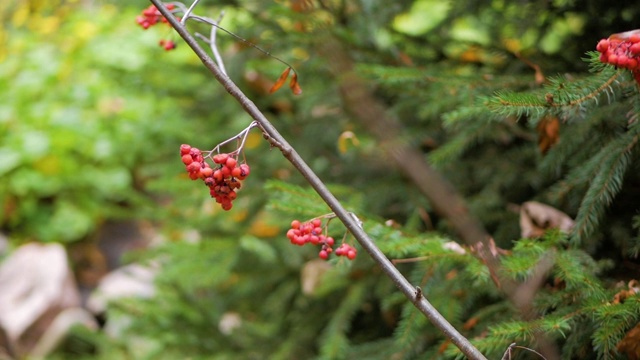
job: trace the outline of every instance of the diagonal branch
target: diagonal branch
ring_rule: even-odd
[[[436,212],[447,220],[464,243],[473,246],[481,260],[486,264],[495,283],[504,293],[511,294],[516,285],[505,278],[500,278],[498,253],[490,251],[496,247],[490,242],[491,238],[477,218],[470,213],[464,200],[448,181],[427,163],[424,154],[402,139],[402,128],[399,121],[390,115],[386,108],[374,95],[369,84],[355,73],[353,61],[340,41],[329,37],[320,39],[319,50],[327,60],[329,70],[339,82],[339,87],[345,108],[383,144],[382,148],[385,153],[405,176],[410,179],[429,201]]]
[[[528,306],[538,288],[528,283],[520,286],[501,271],[499,255],[494,242],[478,219],[470,213],[464,200],[451,184],[426,161],[424,154],[402,139],[401,135],[403,130],[400,123],[374,95],[369,84],[355,73],[353,61],[339,40],[324,37],[320,39],[318,48],[327,61],[329,70],[338,81],[343,103],[346,109],[383,144],[383,150],[386,154],[405,176],[410,179],[428,200],[436,212],[447,220],[463,242],[470,246],[487,267],[492,278],[498,288],[507,295],[526,321],[532,319],[534,315]],[[541,333],[538,339],[548,359],[559,359],[554,345]],[[530,290],[523,299],[521,292],[524,288]],[[545,276],[546,270],[540,272],[540,276]],[[552,266],[545,261],[544,266]]]
[[[385,273],[412,303],[462,351],[469,359],[486,360],[484,356],[441,315],[431,304],[394,266],[379,249],[357,222],[328,189],[319,178],[256,106],[236,85],[231,79],[224,74],[216,64],[199,45],[196,40],[178,20],[169,12],[160,0],[150,0],[191,48],[218,81],[239,103],[242,107],[261,127],[267,139],[274,146],[281,150],[282,154],[302,175],[331,209]]]

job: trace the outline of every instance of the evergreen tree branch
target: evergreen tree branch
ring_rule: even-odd
[[[615,85],[619,85],[623,76],[626,72],[622,70],[616,70],[610,67],[605,67],[595,76],[572,82],[561,78],[553,79],[542,91],[531,93],[522,93],[507,91],[498,92],[492,97],[485,100],[485,104],[490,110],[503,115],[529,116],[536,119],[546,114],[553,113],[567,114],[571,111],[584,110],[587,105],[592,104],[597,105],[601,97],[606,95],[608,102],[612,102],[612,97],[616,89]]]
[[[486,264],[497,286],[509,294],[513,288],[508,279],[499,279],[499,261],[496,254],[491,253],[490,236],[476,217],[471,214],[464,200],[448,181],[429,164],[421,152],[402,139],[400,122],[395,119],[372,93],[369,84],[357,74],[353,61],[337,39],[323,38],[319,47],[326,58],[332,73],[339,82],[339,86],[345,108],[379,140],[382,149],[402,173],[408,177],[427,198],[437,213],[447,219],[455,231],[465,243],[478,249],[478,255]]]
[[[607,206],[612,202],[616,194],[621,190],[623,178],[626,171],[629,166],[631,150],[635,147],[639,139],[637,127],[634,127],[630,132],[611,142],[596,155],[593,160],[595,165],[596,171],[591,178],[591,183],[578,212],[574,229],[572,240],[578,242],[592,234],[596,227]]]
[[[265,136],[272,146],[277,147],[288,161],[295,167],[333,211],[362,246],[378,264],[386,274],[411,302],[437,327],[470,359],[487,359],[438,312],[424,296],[416,296],[416,289],[394,266],[377,247],[360,225],[341,204],[295,150],[283,137],[259,109],[237,86],[230,78],[225,75],[184,26],[169,12],[160,0],[150,0],[200,59],[205,66],[225,89],[260,126]],[[469,219],[465,208],[455,209],[465,220]],[[482,239],[483,235],[475,238]]]
[[[463,241],[474,249],[475,253],[487,267],[494,282],[516,305],[524,319],[530,320],[528,301],[516,300],[517,284],[511,279],[503,275],[498,254],[495,250],[495,244],[478,219],[470,213],[465,201],[449,182],[426,161],[423,153],[401,138],[402,128],[399,121],[393,117],[374,95],[368,83],[357,74],[354,63],[339,40],[324,36],[319,42],[318,47],[330,66],[330,70],[338,81],[345,108],[371,132],[380,141],[383,150],[392,161],[418,188],[427,198],[437,213],[446,218]],[[559,359],[557,347],[542,334],[537,334],[539,347],[547,359]]]

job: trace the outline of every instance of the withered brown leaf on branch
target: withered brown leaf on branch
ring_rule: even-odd
[[[546,116],[540,120],[537,126],[538,136],[538,146],[542,154],[546,154],[553,146],[557,144],[560,139],[560,123],[557,117],[553,116]]]
[[[285,82],[289,75],[291,70],[291,67],[287,67],[282,73],[271,88],[269,92],[273,93],[280,89]]]
[[[279,90],[283,86],[292,70],[292,67],[287,67],[282,73],[270,89],[268,92],[273,93]],[[294,95],[299,95],[303,92],[298,82],[298,78],[297,74],[294,70],[289,84],[291,90]]]

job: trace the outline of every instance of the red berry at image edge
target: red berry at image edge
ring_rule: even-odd
[[[606,39],[602,39],[596,44],[596,49],[600,54],[600,62],[612,65],[618,68],[623,68],[631,71],[637,83],[640,84],[640,30],[634,30],[615,34]]]

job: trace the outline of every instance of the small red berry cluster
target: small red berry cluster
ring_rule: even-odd
[[[303,223],[298,220],[292,220],[291,227],[287,232],[287,236],[292,244],[302,246],[308,243],[321,246],[321,250],[319,252],[319,257],[322,259],[327,260],[332,252],[339,256],[344,256],[351,260],[355,258],[357,254],[357,250],[353,247],[345,243],[343,243],[334,251],[333,247],[335,243],[335,238],[325,235],[326,225],[323,228],[321,219],[317,218]]]
[[[145,30],[154,25],[160,23],[168,23],[168,21],[159,11],[154,5],[151,5],[142,11],[142,15],[136,16],[136,22]],[[175,49],[176,45],[174,41],[170,40],[165,40],[163,39],[159,41],[159,45],[167,51]],[[175,9],[175,4],[166,4],[167,9],[171,11]]]
[[[250,169],[249,165],[245,163],[239,164],[236,158],[230,154],[223,153],[212,156],[203,156],[202,151],[184,143],[180,148],[180,152],[182,159],[190,178],[194,180],[202,179],[209,188],[211,197],[215,198],[224,210],[230,210],[232,207],[232,201],[236,199],[237,195],[236,190],[241,187],[241,181],[245,179],[250,173]],[[216,165],[213,167],[205,160],[210,157]]]
[[[606,39],[600,40],[597,45],[596,50],[601,53],[600,58],[601,62],[613,65],[620,68],[624,68],[633,71],[640,70],[640,31],[635,30],[627,32],[613,35]]]

